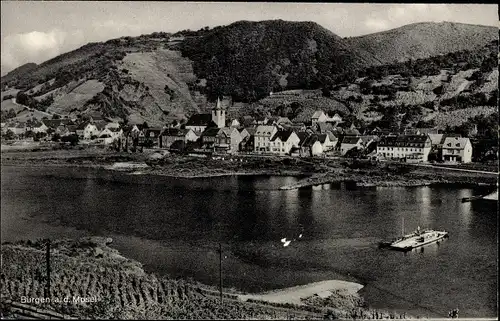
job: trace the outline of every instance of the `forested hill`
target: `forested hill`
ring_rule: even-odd
[[[271,20],[258,22],[240,21],[224,27],[217,27],[211,30],[188,34],[180,47],[182,54],[194,62],[194,72],[200,78],[207,79],[206,93],[210,96],[225,94],[233,96],[233,99],[241,101],[254,101],[267,95],[272,91],[301,88],[306,89],[320,87],[320,84],[334,75],[373,65],[379,64],[378,60],[371,54],[353,47],[337,35],[312,22],[292,22],[280,20]]]
[[[499,33],[499,29],[495,27],[447,22],[436,23],[432,22],[425,22],[406,25],[401,27],[382,32],[375,33],[358,37],[349,38],[345,41],[350,45],[370,53],[375,56],[385,64],[413,59],[425,58],[463,50],[472,50],[480,48],[490,41],[498,39]]]

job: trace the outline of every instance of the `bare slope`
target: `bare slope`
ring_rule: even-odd
[[[467,49],[471,50],[479,48],[493,40],[498,39],[498,28],[489,26],[485,26],[446,22],[438,23],[426,22],[424,23],[417,23],[386,31],[353,38],[345,39],[350,45],[370,53],[375,56],[384,63],[391,63],[395,61],[403,61],[411,59],[425,58],[448,53]]]

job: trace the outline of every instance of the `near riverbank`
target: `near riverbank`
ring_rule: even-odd
[[[220,303],[217,289],[191,281],[168,278],[145,272],[139,262],[126,258],[108,245],[113,241],[109,238],[94,237],[75,240],[51,240],[51,285],[49,295],[45,295],[46,274],[45,253],[46,243],[40,240],[2,244],[2,300],[25,303],[30,299],[51,297],[51,300],[32,300],[28,303],[37,307],[80,318],[93,319],[271,319],[313,319],[334,318],[350,319],[357,318],[369,319],[374,317],[399,318],[406,316],[367,309],[358,292],[363,286],[357,283],[333,280],[261,294],[250,295],[233,291],[224,293],[224,302]]]

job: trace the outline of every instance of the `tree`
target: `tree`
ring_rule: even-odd
[[[54,114],[53,113],[52,119],[60,119],[61,118],[60,115]]]
[[[55,133],[52,137],[52,141],[56,142],[60,140],[61,138],[61,136],[57,133]]]
[[[15,136],[12,130],[8,129],[4,136],[3,137],[8,140],[10,140],[14,139],[14,135]]]
[[[16,117],[16,113],[13,108],[10,108],[8,112],[7,113],[7,118],[10,118],[8,119]]]
[[[146,128],[144,129],[148,128],[149,128],[149,127],[146,121],[143,123],[143,128]]]

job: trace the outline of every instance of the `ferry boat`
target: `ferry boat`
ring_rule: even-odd
[[[405,251],[409,251],[416,248],[432,243],[436,243],[445,238],[449,238],[448,232],[444,231],[437,231],[429,229],[423,230],[421,231],[419,226],[413,233],[407,234],[401,237],[390,242],[383,242],[379,243],[379,248],[386,248],[394,250]]]

